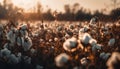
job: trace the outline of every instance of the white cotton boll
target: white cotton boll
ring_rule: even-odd
[[[58,38],[56,37],[55,36],[54,41],[58,41]]]
[[[88,63],[88,59],[86,58],[82,58],[80,61],[82,65],[87,65]]]
[[[59,55],[55,58],[56,66],[60,67],[64,66],[64,64],[68,62],[70,58],[67,54],[63,53]]]
[[[38,37],[39,35],[39,33],[35,32],[36,33],[32,33],[33,38],[34,37]]]
[[[98,17],[96,16],[94,17],[90,20],[90,24],[96,24],[94,23],[98,22]]]
[[[17,37],[17,41],[16,42],[18,46],[22,46],[23,42],[24,42],[24,38],[22,37]]]
[[[96,49],[101,50],[102,49],[102,45],[101,44],[97,44],[95,45]]]
[[[113,46],[115,43],[115,39],[113,38],[111,38],[108,43],[108,46]]]
[[[48,34],[49,33],[52,33],[51,29],[47,29]]]
[[[84,27],[79,30],[79,34],[87,32],[89,29],[89,27],[85,25]]]
[[[32,44],[32,40],[28,37],[27,36],[24,40],[23,45],[22,45],[24,49],[24,51],[27,51],[31,48]]]
[[[112,55],[110,53],[106,53],[105,57],[102,59],[107,60],[108,60],[108,58]]]
[[[104,35],[108,35],[109,33],[109,31],[104,31],[104,33],[103,31]]]
[[[78,43],[76,38],[73,37],[68,39],[64,42],[63,47],[66,51],[70,51],[75,48],[76,48]]]
[[[74,29],[74,28],[73,24],[70,24],[69,27],[70,29]]]
[[[7,50],[9,46],[7,42],[3,47],[3,48],[7,48]]]
[[[27,30],[28,26],[27,28],[27,24],[23,24],[22,26],[21,24],[21,29]]]
[[[100,58],[101,58],[106,61],[110,56],[112,54],[108,53],[104,53],[104,52],[100,54]]]
[[[89,25],[93,27],[96,27],[96,18],[92,18],[90,21]]]
[[[80,33],[79,32],[79,29],[77,28],[76,28],[72,31],[76,34]]]
[[[79,31],[79,38],[81,41],[84,35],[84,33]]]
[[[108,31],[108,27],[106,26],[105,25],[104,30]]]
[[[57,29],[57,31],[61,31],[63,27],[62,26],[58,26]]]
[[[96,40],[92,38],[91,40],[90,38],[89,44],[92,46],[98,43],[97,42]]]
[[[87,32],[89,29],[90,28],[86,25],[82,28],[84,28],[84,32]]]
[[[35,52],[37,51],[33,48],[29,50],[31,51],[30,52],[33,54],[37,53]]]
[[[98,44],[96,44],[92,46],[92,51],[95,52],[98,50],[102,50],[102,45]]]
[[[40,39],[40,42],[43,42],[44,40],[45,39]]]
[[[36,65],[36,69],[43,69],[45,67],[38,65]]]
[[[20,51],[17,55],[17,56],[19,63],[22,59],[21,60],[22,55]]]
[[[105,52],[103,52],[100,54],[100,58],[102,58],[106,55]]]
[[[84,28],[82,28],[79,30],[79,34],[84,33],[84,31],[85,33]]]
[[[50,39],[49,38],[49,42],[52,42],[54,40]]]
[[[9,58],[9,59],[8,63],[12,64],[16,64],[20,62],[19,61],[17,57],[13,54],[11,54]]]
[[[12,49],[10,48],[14,46],[14,43],[6,43],[3,47],[4,48],[6,48],[10,50]]]
[[[15,43],[16,39],[15,41],[16,36],[15,31],[9,31],[6,36],[7,37],[7,41],[8,39],[11,43]]]
[[[120,53],[118,52],[113,52],[112,55],[108,60],[106,64],[108,67],[108,69],[120,69]]]
[[[65,36],[67,38],[71,37],[70,36],[70,35],[66,33]]]
[[[97,50],[98,49],[94,46],[92,46],[92,52],[96,52]]]
[[[10,57],[11,51],[6,48],[2,49],[0,52],[0,56],[3,57],[7,57],[8,59],[9,55]]]
[[[95,24],[96,22],[95,23],[95,18],[93,18],[90,20],[90,24]]]
[[[91,34],[85,33],[82,38],[81,40],[84,44],[88,44],[90,39],[91,39],[93,38],[89,35]]]
[[[25,37],[29,35],[28,34],[27,30],[20,30],[21,36]]]
[[[27,64],[31,64],[31,57],[25,56],[24,58],[24,62]]]
[[[22,55],[20,51],[17,55],[17,57],[21,57]]]

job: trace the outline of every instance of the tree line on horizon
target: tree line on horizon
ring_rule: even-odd
[[[57,10],[52,12],[52,10],[50,8],[45,12],[42,11],[42,5],[39,3],[35,6],[36,12],[33,12],[25,13],[23,8],[19,8],[19,7],[13,5],[13,3],[7,4],[7,0],[3,0],[3,4],[0,3],[0,19],[5,19],[12,20],[16,21],[14,20],[27,20],[25,21],[30,20],[47,20],[51,21],[55,20],[62,21],[89,21],[92,17],[96,16],[102,21],[116,21],[120,19],[120,7],[116,7],[116,5],[113,6],[115,6],[114,9],[113,8],[110,12],[110,14],[105,14],[103,9],[103,11],[99,11],[99,10],[94,11],[94,13],[91,13],[91,11],[86,9],[81,6],[80,5],[79,3],[75,3],[72,7],[68,4],[64,5],[64,11],[65,11],[64,13],[60,12],[58,14]]]

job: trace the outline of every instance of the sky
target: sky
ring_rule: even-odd
[[[107,7],[109,10],[108,5],[112,2],[109,0],[11,0],[13,3],[15,5],[25,9],[25,11],[29,11],[29,10],[33,9],[33,7],[38,3],[36,2],[40,2],[42,5],[44,9],[45,10],[49,8],[51,8],[53,10],[62,11],[63,13],[64,9],[64,5],[67,4],[73,5],[75,3],[79,3],[80,5],[81,6],[87,9],[90,9],[92,11],[96,10],[100,10]],[[0,0],[1,3],[3,0]]]

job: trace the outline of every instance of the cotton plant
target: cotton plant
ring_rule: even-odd
[[[49,38],[49,42],[52,42],[54,40],[50,39]]]
[[[75,34],[79,34],[79,30],[80,29],[76,28],[74,29],[73,30],[73,31]]]
[[[24,51],[28,51],[30,49],[32,45],[32,41],[30,37],[25,37],[23,41],[23,43],[22,48],[23,46]]]
[[[15,56],[17,55],[12,54],[9,56],[8,63],[13,64],[18,64],[20,62],[18,57]]]
[[[87,33],[83,33],[85,34],[82,34],[82,36],[79,36],[80,41],[84,44],[88,44],[90,40],[91,39],[92,39],[91,35]]]
[[[17,39],[16,42],[18,46],[23,46],[24,44],[24,37],[17,36],[19,37],[15,38]]]
[[[6,48],[2,49],[0,51],[0,57],[4,58],[8,58],[11,54],[11,51]]]
[[[103,35],[105,35],[109,34],[109,32],[108,27],[104,26],[101,27],[101,28]]]
[[[65,38],[70,38],[70,35],[66,33],[65,36]]]
[[[16,56],[17,57],[19,62],[22,61],[22,53],[20,52],[18,52]]]
[[[73,32],[72,31],[68,29],[67,31],[66,29],[66,34],[71,35],[69,36],[73,36]]]
[[[54,41],[58,41],[59,40],[56,36],[54,39]]]
[[[32,48],[30,50],[31,54],[35,54],[37,52],[36,49]]]
[[[85,25],[84,28],[83,26],[84,32],[86,32],[90,29],[89,26]]]
[[[79,31],[79,38],[81,41],[85,33],[84,32],[81,28]]]
[[[93,17],[90,21],[89,25],[93,27],[96,27],[96,23],[98,19],[96,18],[98,17]]]
[[[89,44],[92,46],[96,45],[97,44],[97,40],[96,40],[92,38],[92,39],[89,40]]]
[[[102,50],[102,45],[100,44],[96,44],[92,46],[92,52],[97,52],[98,50]]]
[[[62,67],[70,60],[70,56],[65,53],[61,53],[61,54],[55,57],[55,60],[56,66],[61,67]]]
[[[40,39],[39,41],[42,42],[45,40],[41,38]]]
[[[12,42],[8,42],[4,44],[3,48],[6,48],[10,50],[12,49],[12,46],[13,48],[15,44],[11,43]]]
[[[14,28],[10,30],[7,34],[6,36],[8,41],[9,40],[12,44],[13,42],[13,45],[16,41],[16,36],[17,38],[16,33],[16,29]]]
[[[58,26],[57,29],[58,32],[62,31],[63,27],[62,26]]]
[[[63,48],[67,51],[72,51],[77,48],[78,44],[78,42],[76,38],[74,37],[67,39],[63,44]]]
[[[23,59],[26,64],[31,64],[31,57],[27,56],[24,56]]]
[[[79,34],[84,33],[88,30],[84,28],[82,28],[79,30]]]
[[[74,25],[72,24],[70,24],[69,27],[69,29],[74,29]]]
[[[111,38],[108,42],[108,46],[114,46],[115,42],[115,38]]]
[[[108,59],[111,55],[111,53],[107,53],[103,52],[99,54],[101,55],[99,57],[104,60],[107,61],[105,60],[109,60]]]
[[[83,57],[80,61],[80,63],[84,66],[88,65],[89,61],[89,59],[85,57]]]
[[[26,24],[25,24],[21,26],[19,30],[19,31],[21,35],[22,36],[24,36],[22,37],[28,36],[28,30],[27,32],[28,29]]]
[[[32,36],[34,37],[38,37],[40,33],[40,30],[32,32]]]

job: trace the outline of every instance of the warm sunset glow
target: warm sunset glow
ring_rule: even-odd
[[[100,10],[104,8],[106,8],[105,4],[109,5],[110,4],[110,0],[11,0],[13,3],[15,5],[25,9],[25,11],[35,10],[34,9],[34,8],[37,4],[37,2],[39,2],[43,5],[42,6],[44,9],[45,10],[49,8],[53,9],[51,10],[64,11],[64,5],[66,4],[73,5],[75,3],[79,3],[80,5],[81,6],[87,9],[90,9],[91,11],[96,10]],[[1,3],[3,0],[0,0]],[[109,9],[108,6],[107,9]]]
[[[20,7],[25,9],[25,11],[28,11],[34,9],[34,7],[37,3],[37,1],[33,0],[12,0],[13,4]]]

